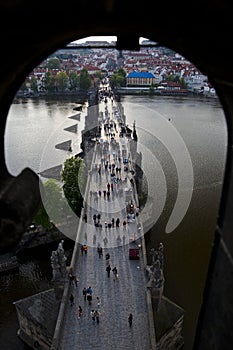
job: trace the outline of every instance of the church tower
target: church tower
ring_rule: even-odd
[[[119,53],[117,57],[117,65],[118,69],[121,68],[125,67],[124,66],[124,57],[122,51],[123,50],[119,50]]]

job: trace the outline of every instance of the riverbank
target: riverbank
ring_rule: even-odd
[[[68,245],[72,245],[72,240],[68,239],[64,234],[62,234],[55,226],[48,230],[42,227],[31,225],[35,227],[24,233],[20,241],[13,252],[0,255],[0,274],[8,274],[13,272],[19,269],[20,265],[19,261],[21,256],[25,254],[28,254],[29,250],[38,249],[42,251],[45,247],[49,247],[51,245],[58,244],[62,240],[67,241]]]
[[[25,252],[25,250],[33,248],[39,248],[54,242],[58,242],[63,239],[67,238],[66,236],[59,231],[56,227],[52,227],[51,229],[46,229],[40,226],[34,228],[23,234],[21,241],[19,243],[16,248],[16,255],[18,255],[21,253]]]
[[[34,93],[32,92],[28,93],[24,93],[19,91],[18,92],[15,96],[13,102],[14,104],[19,103],[27,103],[27,100],[30,99],[38,100],[43,99],[51,101],[57,101],[55,100],[60,99],[63,101],[69,101],[71,100],[79,105],[84,105],[87,101],[89,92],[83,91],[75,91],[55,92],[51,92],[47,93],[43,92]]]
[[[173,96],[174,98],[179,97],[185,96],[192,97],[214,98],[218,98],[217,94],[215,93],[199,92],[190,91],[185,89],[179,90],[169,90],[163,89],[165,90],[155,89],[157,88],[152,89],[149,87],[120,87],[115,90],[115,94],[120,95],[138,95],[159,96],[163,97],[164,96]]]
[[[150,95],[152,96],[156,95],[161,96],[186,96],[190,93],[186,90],[182,90],[182,91],[177,90],[173,91],[172,90],[168,91],[165,91],[157,89],[156,88],[152,89],[149,87],[118,87],[115,92],[116,94],[125,95]]]

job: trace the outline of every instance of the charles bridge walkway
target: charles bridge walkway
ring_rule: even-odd
[[[127,349],[140,350],[150,350],[156,348],[153,315],[150,291],[147,287],[147,281],[145,269],[147,263],[144,239],[142,233],[143,227],[139,213],[134,220],[129,220],[124,227],[122,222],[127,219],[126,205],[132,204],[135,210],[138,206],[136,188],[133,184],[131,155],[127,137],[120,135],[121,115],[117,108],[116,102],[108,98],[99,102],[99,108],[101,119],[101,138],[100,143],[96,145],[94,150],[91,169],[88,176],[85,197],[85,204],[83,211],[87,216],[87,221],[81,219],[78,230],[71,263],[72,272],[78,279],[77,287],[72,283],[66,283],[54,335],[52,349],[67,350],[89,350],[93,349],[110,350],[123,350]],[[100,321],[93,323],[91,317],[91,310],[97,310],[97,297],[101,299],[100,312]],[[106,271],[106,253],[110,254],[109,263],[112,269],[116,267],[118,271],[118,278],[114,280],[114,275],[111,270],[109,278]],[[83,287],[88,288],[90,285],[93,291],[91,306],[83,296]],[[129,259],[129,248],[139,248],[139,259]],[[120,220],[119,227],[104,227],[111,222],[112,218]],[[100,215],[100,227],[94,226],[93,214]],[[112,184],[109,196],[104,197],[103,191],[107,189],[107,183]],[[109,120],[113,120],[113,128],[104,130],[104,126]],[[80,244],[87,244],[87,254],[82,254],[80,250]],[[111,163],[115,164],[115,177],[111,176],[109,167]],[[128,321],[128,316],[131,312],[133,316],[133,322],[130,328]],[[97,250],[98,245],[103,248],[103,256],[99,257]],[[74,306],[70,305],[69,297],[72,292],[74,299]],[[78,318],[78,310],[79,304],[82,308],[82,316]],[[109,133],[115,134],[113,140],[109,137]],[[104,165],[108,159],[108,168]],[[122,163],[125,156],[127,163]],[[117,181],[117,177],[123,180]]]

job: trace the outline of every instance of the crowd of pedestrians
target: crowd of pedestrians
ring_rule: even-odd
[[[117,133],[123,138],[126,129],[123,122],[119,119],[119,114],[115,113],[116,121],[110,118],[107,107],[105,107],[105,115],[102,113],[103,131],[103,142],[98,142],[96,149],[96,157],[100,159],[93,167],[91,171],[91,176],[94,175],[95,182],[90,191],[90,203],[95,203],[96,206],[92,208],[92,212],[85,212],[83,219],[85,223],[93,224],[96,229],[102,230],[104,228],[105,233],[119,231],[120,227],[125,233],[122,238],[125,245],[126,237],[126,228],[128,223],[126,205],[123,209],[125,210],[125,217],[121,215],[113,215],[110,219],[108,211],[104,216],[98,203],[103,200],[108,207],[108,201],[112,201],[116,198],[121,199],[122,203],[125,203],[124,190],[124,183],[127,182],[128,175],[130,172],[130,157],[125,148],[121,148],[121,144],[116,139]],[[89,316],[93,324],[99,324],[102,311],[102,304],[99,296],[93,298],[94,294],[91,286],[84,286],[81,292],[83,299],[83,305],[78,296],[73,293],[70,294],[70,306],[73,307],[77,303],[78,306],[77,311],[78,319]],[[109,252],[107,251],[105,257],[106,262],[105,267],[107,275],[107,279],[112,280],[116,283],[120,283],[118,269],[118,267],[111,261]],[[73,275],[73,271],[70,271],[69,276],[70,282],[70,286],[74,285],[78,287],[78,279]],[[80,251],[82,256],[87,255],[88,247],[86,243],[80,245]],[[100,260],[103,256],[103,248],[99,242],[97,242],[97,253]],[[129,325],[132,326],[133,316],[131,312],[127,317]],[[107,234],[103,239],[105,249],[108,243]],[[120,233],[116,238],[121,241]],[[96,237],[94,234],[93,239],[96,244]],[[106,103],[106,96],[103,101]],[[102,126],[98,127],[101,131]],[[85,237],[87,240],[88,232]],[[121,178],[124,173],[125,177]]]
[[[100,349],[107,350],[112,348],[119,349],[150,349],[149,319],[146,315],[148,308],[144,287],[144,278],[143,259],[138,262],[130,262],[130,247],[135,246],[139,247],[137,240],[138,236],[132,233],[140,233],[137,225],[140,223],[141,219],[135,198],[132,160],[136,158],[128,152],[132,151],[130,143],[125,136],[127,129],[125,123],[124,113],[121,107],[113,102],[109,104],[109,97],[104,96],[103,101],[99,107],[100,112],[98,116],[100,136],[97,132],[93,137],[96,143],[92,159],[91,169],[88,173],[86,195],[82,212],[82,219],[79,223],[74,254],[71,261],[74,271],[70,271],[67,296],[68,304],[66,308],[62,327],[59,347],[63,350],[81,347],[87,349]],[[77,288],[74,278],[76,274]],[[134,235],[134,241],[130,240]]]

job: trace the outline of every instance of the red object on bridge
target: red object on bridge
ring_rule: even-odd
[[[139,258],[139,248],[130,248],[129,251],[129,259],[132,260],[138,260]]]

